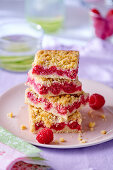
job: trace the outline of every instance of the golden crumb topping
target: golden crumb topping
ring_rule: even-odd
[[[21,125],[20,128],[22,130],[26,130],[28,128],[24,125]]]
[[[52,113],[47,113],[49,112],[44,111],[40,108],[37,108],[33,106],[29,105],[29,108],[30,116],[32,119],[33,123],[42,122],[43,122],[46,127],[50,128],[52,124],[57,123],[65,122],[65,119],[61,117],[54,116]],[[82,124],[81,123],[81,115],[77,110],[74,114],[73,112],[73,115],[69,116],[67,122],[70,121],[76,121],[77,119],[78,123]]]
[[[78,101],[78,97],[79,98],[77,95],[71,95],[65,94],[67,95],[52,96],[49,96],[48,99],[50,102],[60,104],[65,106],[66,105],[72,104],[73,102]]]
[[[37,52],[35,56],[35,60],[34,61],[33,66],[36,65],[42,65],[46,67],[56,66],[57,67],[64,69],[76,69],[78,65],[79,57],[79,52],[77,51],[71,51],[55,50],[41,50]]]

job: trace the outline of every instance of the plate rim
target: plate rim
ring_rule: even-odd
[[[26,142],[27,142],[37,147],[37,146],[45,148],[61,149],[73,149],[82,148],[89,147],[101,144],[112,140],[113,138],[113,136],[111,136],[111,137],[100,140],[102,141],[97,142],[93,142],[87,143],[76,145],[59,145],[43,144],[37,143],[37,144],[28,140],[21,138],[23,140]],[[21,86],[25,86],[25,82],[21,82],[23,83],[20,83],[10,88],[4,92],[0,95],[0,99],[1,101],[2,97],[12,90]],[[82,82],[83,81],[87,81],[93,83],[95,83],[101,85],[106,88],[107,88],[112,91],[113,91],[113,88],[106,85],[97,81],[86,79],[82,79],[81,77],[80,81]]]

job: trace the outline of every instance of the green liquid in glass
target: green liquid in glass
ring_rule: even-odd
[[[30,22],[41,25],[45,32],[48,33],[52,33],[57,31],[61,28],[64,18],[62,17],[55,18],[51,19],[47,19],[35,18],[28,17],[27,20]]]

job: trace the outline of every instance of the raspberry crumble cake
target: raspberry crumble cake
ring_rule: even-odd
[[[73,113],[73,114],[68,117],[67,121],[61,117],[56,116],[51,113],[49,113],[45,111],[44,112],[41,108],[37,108],[33,106],[29,105],[28,107],[29,111],[30,127],[31,132],[36,133],[41,129],[46,127],[52,129],[53,132],[60,133],[77,132],[79,132],[81,129],[81,124],[82,120],[80,112],[77,111]]]
[[[71,115],[74,112],[79,108],[80,108],[81,105],[86,105],[88,101],[89,97],[87,96],[89,95],[83,92],[78,96],[76,95],[69,95],[53,96],[49,96],[43,97],[45,96],[40,96],[33,91],[33,90],[28,88],[27,90],[26,88],[26,98],[25,100],[26,104],[30,104],[37,107],[37,108],[40,107],[44,110],[53,114],[54,115],[64,117],[66,120],[70,114]]]
[[[77,51],[50,50],[41,50],[36,53],[34,61],[31,69],[28,73],[28,77],[26,85],[28,86],[25,93],[25,103],[28,104],[29,116],[30,126],[30,130],[32,133],[36,133],[40,130],[44,128],[49,128],[55,133],[73,133],[80,132],[82,128],[81,126],[82,118],[80,113],[78,110],[79,108],[85,106],[89,101],[89,95],[83,91],[82,87],[82,83],[78,79],[78,72],[79,56],[79,52]]]
[[[38,75],[48,78],[61,78],[76,79],[78,71],[79,56],[79,52],[77,51],[72,51],[54,50],[41,50],[36,53],[35,58],[33,65],[32,73]]]
[[[27,84],[26,82],[26,84],[32,88],[37,94],[38,92],[38,95],[42,95],[57,96],[63,94],[80,94],[82,90],[82,84],[78,79],[77,77],[75,80],[68,79],[64,79],[56,78],[55,79],[51,78],[40,77],[40,76],[32,74],[32,73],[31,69],[28,74]]]

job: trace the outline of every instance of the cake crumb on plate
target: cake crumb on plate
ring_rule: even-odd
[[[6,115],[10,118],[14,118],[13,112],[11,112]]]
[[[80,141],[84,140],[82,139],[82,135],[80,134],[79,134],[78,139]]]
[[[90,128],[94,128],[95,126],[95,122],[89,122],[89,126]]]
[[[105,120],[106,118],[107,117],[103,114],[101,114],[100,117]]]
[[[102,134],[106,134],[108,132],[106,130],[102,130],[101,133]]]
[[[87,141],[83,139],[82,139],[81,143],[86,143]]]
[[[21,127],[21,130],[26,130],[28,128],[24,125],[21,125],[20,129]]]
[[[54,140],[54,143],[57,144],[59,143],[58,140]]]
[[[58,139],[61,141],[59,142],[65,142],[65,139],[63,138]]]
[[[94,131],[94,128],[90,128],[90,131]]]

